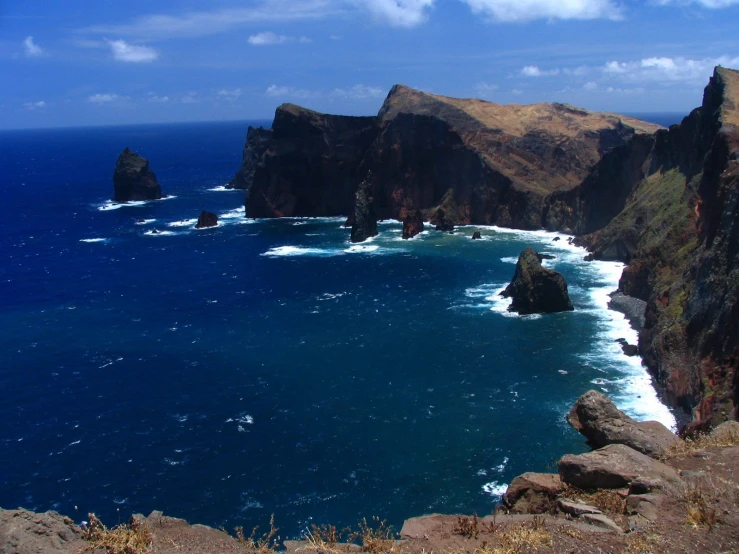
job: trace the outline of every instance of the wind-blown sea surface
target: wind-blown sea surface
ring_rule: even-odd
[[[624,356],[615,338],[637,339],[621,314],[607,310],[608,293],[616,289],[621,264],[583,261],[584,251],[549,233],[466,226],[453,235],[429,231],[403,242],[399,222],[381,222],[379,237],[353,246],[341,218],[245,220],[242,191],[222,190],[239,165],[247,122],[0,132],[0,163],[3,194],[0,281],[0,387],[0,506],[54,509],[82,521],[92,510],[112,525],[132,513],[155,510],[213,526],[265,525],[273,512],[282,536],[296,536],[311,523],[355,524],[362,517],[380,516],[398,527],[404,518],[431,512],[489,513],[512,477],[525,471],[552,471],[562,453],[586,451],[584,441],[563,419],[574,400],[591,387],[605,391],[630,415],[674,424],[672,414],[660,403],[640,360]],[[542,316],[515,317],[497,294],[511,278],[518,253],[527,245],[556,257],[546,263],[567,277],[575,312]],[[111,203],[113,169],[118,153],[127,146],[149,158],[168,199],[122,206]],[[219,213],[219,227],[198,231],[192,226],[203,208]],[[471,242],[472,231],[481,230],[484,240]]]

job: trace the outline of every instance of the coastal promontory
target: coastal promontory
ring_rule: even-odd
[[[163,195],[155,174],[149,166],[149,161],[126,147],[119,156],[115,168],[113,176],[114,192],[114,201],[124,203],[130,201],[140,201],[160,199]]]

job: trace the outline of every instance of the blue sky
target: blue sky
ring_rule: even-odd
[[[206,120],[271,119],[277,105],[287,101],[335,114],[375,114],[392,84],[398,83],[443,95],[482,98],[500,103],[566,102],[591,109],[621,112],[686,112],[700,104],[702,91],[715,64],[739,68],[739,0],[194,0],[153,2],[137,0],[0,0],[0,128],[15,128]]]

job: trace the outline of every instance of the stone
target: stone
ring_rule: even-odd
[[[564,513],[577,517],[586,514],[599,514],[603,512],[594,507],[589,505],[563,499],[557,499],[557,508]]]
[[[413,237],[424,231],[424,224],[422,212],[419,210],[415,210],[408,213],[408,214],[403,220],[402,239],[408,239]]]
[[[720,442],[726,443],[728,445],[739,444],[739,422],[735,421],[727,421],[722,423],[716,427],[710,432],[710,436]]]
[[[555,271],[541,267],[541,256],[531,248],[527,248],[519,255],[513,279],[506,289],[500,295],[513,298],[508,311],[514,311],[520,314],[547,313],[570,311],[574,309],[568,295],[567,284],[563,276]]]
[[[479,231],[475,231],[472,236],[471,239],[474,240],[479,240],[483,237],[481,237],[481,233]]]
[[[218,217],[215,213],[207,211],[202,211],[199,217],[196,225],[196,229],[201,229],[205,228],[214,227],[218,225]]]
[[[130,201],[142,201],[159,199],[163,197],[161,188],[157,181],[155,173],[150,169],[148,160],[131,151],[129,148],[125,148],[119,156],[113,173],[114,195],[113,201],[124,203]]]
[[[630,486],[632,482],[641,479],[645,479],[657,486],[668,487],[679,484],[681,480],[674,469],[635,450],[623,444],[611,444],[593,452],[577,455],[567,454],[558,461],[559,474],[563,483],[585,490],[600,489],[616,489]]]
[[[638,346],[626,343],[621,345],[622,350],[625,355],[630,357],[637,356],[639,352],[638,347]]]
[[[443,208],[439,207],[432,216],[430,221],[437,231],[450,232],[454,232],[454,223],[446,218],[446,213]]]
[[[23,509],[11,510],[0,509],[0,554],[66,554],[81,551],[87,543],[83,542],[81,529],[69,518],[52,511],[41,513],[35,513]]]
[[[662,456],[671,445],[680,439],[659,422],[637,422],[616,408],[609,398],[597,391],[591,390],[583,394],[576,402],[567,417],[569,424],[587,438],[590,445],[597,448],[612,444],[624,444],[642,453],[655,458]]]
[[[626,500],[626,508],[627,514],[631,515],[638,514],[650,521],[654,521],[658,518],[659,509],[662,503],[662,496],[655,494],[641,494],[639,495],[630,495]]]
[[[368,172],[366,177],[359,185],[356,190],[355,199],[354,221],[351,230],[351,242],[355,243],[364,241],[378,234],[377,223],[377,217],[374,208],[374,201],[372,195],[372,173]]]
[[[555,503],[557,495],[562,491],[564,487],[558,474],[551,474],[528,472],[513,479],[502,499],[503,504],[510,514],[539,514],[551,511]]]
[[[623,529],[619,526],[610,518],[602,514],[592,514],[588,513],[582,515],[581,519],[594,526],[619,533],[623,533]]]

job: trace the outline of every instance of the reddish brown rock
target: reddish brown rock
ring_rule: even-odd
[[[513,479],[502,499],[503,504],[510,513],[519,514],[540,514],[552,511],[555,506],[557,495],[565,488],[558,474],[548,474],[527,472]]]
[[[23,509],[11,510],[0,509],[0,554],[68,554],[74,552],[80,552],[86,544],[82,539],[81,529],[69,518],[52,511],[43,513],[31,512]]]
[[[586,437],[590,445],[597,448],[611,444],[624,444],[642,453],[655,458],[661,457],[670,446],[679,440],[677,436],[659,422],[637,422],[616,408],[609,398],[597,391],[591,390],[581,396],[576,402],[567,417],[569,424]]]
[[[565,455],[558,463],[560,477],[564,483],[583,489],[616,489],[628,487],[634,481],[638,479],[648,479],[654,486],[669,487],[674,486],[680,483],[680,479],[674,469],[639,452],[627,446],[620,444],[612,444],[592,452],[580,455]]]
[[[422,212],[419,210],[414,210],[407,215],[403,220],[402,238],[407,239],[411,238],[424,231],[424,224]]]
[[[542,257],[531,248],[527,248],[519,256],[512,281],[500,295],[504,297],[511,297],[512,299],[509,311],[514,311],[520,314],[548,313],[574,310],[568,294],[567,285],[562,275],[555,271],[542,267],[541,263]]]

